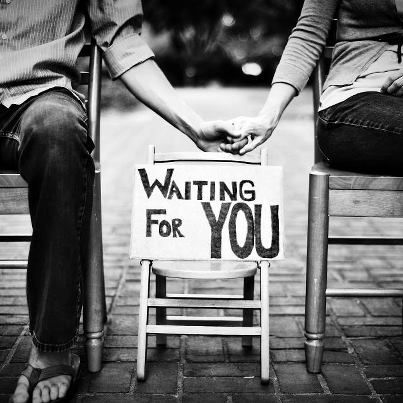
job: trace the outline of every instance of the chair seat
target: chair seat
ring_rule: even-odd
[[[26,182],[17,172],[0,170],[0,214],[29,214],[28,199],[28,186]]]
[[[322,175],[329,175],[329,188],[332,189],[357,190],[392,190],[403,191],[403,177],[397,176],[390,176],[371,174],[367,174],[334,169],[325,163],[321,162],[316,164],[312,167],[311,174]]]
[[[21,177],[21,175],[14,171],[8,171],[0,170],[0,187],[5,188],[23,187],[27,187],[28,186],[26,181]]]
[[[257,263],[253,262],[209,261],[154,261],[152,267],[152,273],[166,277],[170,277],[190,279],[221,279],[242,278],[254,276],[257,270]]]

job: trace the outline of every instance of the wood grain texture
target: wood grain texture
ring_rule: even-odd
[[[148,307],[173,307],[178,308],[182,307],[195,308],[212,308],[219,309],[217,308],[230,309],[242,309],[246,308],[251,309],[260,309],[261,304],[259,300],[229,300],[225,299],[205,300],[190,300],[178,298],[174,299],[156,298],[149,298],[148,303]]]
[[[332,174],[329,178],[329,189],[362,190],[392,190],[403,191],[403,177],[372,176],[357,176],[353,175],[347,176],[334,176]]]
[[[24,179],[17,173],[16,172],[4,171],[0,171],[0,188],[17,187],[28,187],[28,185]]]
[[[9,214],[29,214],[28,201],[28,188],[0,188],[0,215]]]
[[[360,217],[403,217],[403,192],[395,191],[360,190],[330,190],[329,201],[329,216]]]
[[[224,335],[235,336],[246,335],[259,336],[261,333],[261,327],[220,327],[198,326],[174,326],[152,325],[147,325],[147,333],[150,334],[193,335]]]
[[[334,169],[329,167],[326,163],[321,162],[314,165],[311,171],[314,174],[322,174],[329,175],[329,189],[361,190],[403,190],[403,177],[389,176],[385,176],[359,173]]]

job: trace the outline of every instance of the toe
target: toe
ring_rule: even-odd
[[[48,384],[45,384],[44,386],[43,384],[41,390],[42,388],[41,394],[42,402],[47,403],[50,401],[50,388]]]
[[[42,385],[41,390],[41,394],[42,402],[44,403],[48,403],[50,401],[50,397],[49,394],[50,390],[48,385]]]
[[[28,392],[29,386],[27,378],[25,376],[21,376],[18,380],[16,388],[13,395],[11,396],[10,401],[12,403],[24,403],[28,401],[29,399],[29,394]]]
[[[59,395],[59,388],[57,384],[52,384],[50,388],[50,397],[51,401],[57,399]]]
[[[59,398],[63,398],[67,393],[68,387],[69,387],[68,383],[67,383],[64,382],[59,384],[58,393],[59,393],[58,396]]]
[[[34,390],[32,396],[32,403],[40,403],[42,402],[41,395],[41,390],[38,385]]]
[[[27,385],[23,383],[18,383],[14,393],[10,399],[10,403],[25,403],[29,400],[29,396],[28,389]]]

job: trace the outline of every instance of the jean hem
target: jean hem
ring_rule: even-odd
[[[32,340],[32,341],[35,347],[41,352],[62,352],[66,351],[70,349],[75,345],[77,337],[77,335],[76,335],[71,339],[67,342],[62,344],[54,344],[44,343],[38,340],[38,339],[34,331],[31,332]]]
[[[20,143],[20,139],[18,135],[18,134],[15,133],[2,131],[0,129],[0,138],[3,138],[12,139],[18,142],[19,145]]]

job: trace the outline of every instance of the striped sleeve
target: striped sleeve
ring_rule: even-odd
[[[88,12],[90,19],[92,34],[103,51],[105,63],[112,79],[117,78],[132,67],[154,56],[153,52],[141,37],[141,32],[143,16],[141,0],[88,0]]]
[[[316,64],[325,45],[327,36],[331,25],[331,21],[335,14],[339,0],[305,0],[303,8],[297,24],[289,38],[281,59],[273,78],[272,84],[282,82],[292,85],[299,92],[304,88]]]

